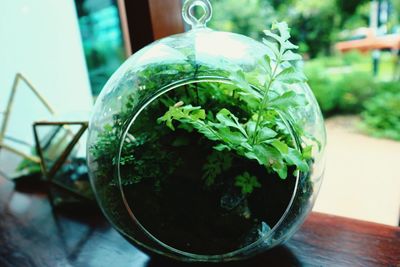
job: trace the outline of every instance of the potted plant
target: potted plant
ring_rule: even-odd
[[[306,83],[306,78],[296,63],[302,57],[295,53],[296,46],[289,41],[290,35],[287,23],[277,23],[267,30],[262,44],[241,35],[211,31],[205,27],[206,18],[185,17],[195,28],[185,34],[169,37],[150,45],[133,56],[115,73],[105,87],[97,102],[91,123],[88,147],[88,158],[93,188],[104,213],[117,229],[129,240],[145,249],[178,259],[194,261],[216,261],[240,259],[276,245],[290,237],[303,221],[311,208],[322,177],[325,134],[322,118],[317,104]],[[188,0],[183,10],[185,15],[196,3]],[[202,1],[206,15],[212,11],[208,1]]]

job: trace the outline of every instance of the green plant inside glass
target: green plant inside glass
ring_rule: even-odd
[[[286,23],[275,23],[270,31],[265,31],[264,45],[269,49],[270,53],[259,59],[257,71],[248,73],[240,69],[233,71],[212,68],[189,57],[181,64],[148,64],[137,78],[142,89],[127,95],[120,112],[112,115],[112,123],[105,124],[88,151],[97,167],[95,173],[98,178],[97,191],[98,198],[104,199],[105,210],[119,210],[122,205],[115,192],[119,190],[130,217],[119,220],[134,220],[141,230],[153,239],[166,246],[176,250],[199,255],[220,255],[239,250],[256,242],[269,234],[287,212],[289,206],[296,207],[299,214],[308,208],[308,200],[313,193],[313,185],[310,178],[313,161],[313,149],[321,150],[320,142],[304,131],[302,123],[293,119],[291,114],[310,104],[304,94],[289,90],[279,93],[282,87],[305,83],[306,79],[301,70],[292,63],[302,58],[293,51],[298,48],[289,41],[290,33]],[[144,89],[154,94],[142,96]],[[168,84],[163,90],[157,90],[162,84]],[[194,77],[194,79],[185,79],[181,77]],[[311,140],[314,146],[304,140]]]

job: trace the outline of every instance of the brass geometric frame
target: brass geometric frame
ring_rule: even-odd
[[[55,113],[53,109],[45,99],[27,78],[20,73],[16,73],[12,87],[10,96],[8,100],[6,110],[3,112],[4,116],[3,122],[0,128],[0,151],[2,148],[20,156],[35,163],[40,163],[40,158],[35,156],[29,155],[19,150],[8,145],[4,144],[3,140],[5,139],[5,135],[14,102],[17,89],[20,82],[24,82],[46,108],[50,114],[54,115]]]
[[[38,155],[40,159],[40,163],[43,175],[46,181],[56,186],[68,191],[81,198],[88,199],[88,197],[73,189],[61,183],[54,179],[55,176],[60,169],[63,165],[73,149],[87,129],[88,127],[88,121],[78,121],[74,122],[68,121],[61,121],[59,122],[35,122],[33,125],[34,136],[36,145],[36,150]],[[81,126],[78,132],[76,133],[71,141],[64,150],[56,161],[49,170],[46,165],[46,162],[44,157],[44,153],[40,145],[40,141],[38,131],[38,127],[43,126],[58,126],[63,127],[68,130],[69,126],[73,125],[79,125]]]
[[[69,191],[78,197],[88,199],[88,197],[64,185],[53,179],[54,176],[61,167],[73,149],[88,127],[88,122],[84,121],[72,122],[36,122],[33,124],[33,128],[36,151],[38,156],[30,155],[11,146],[4,143],[4,139],[6,138],[6,132],[11,114],[17,91],[21,82],[23,81],[44,106],[51,115],[55,115],[55,111],[28,79],[20,73],[16,73],[6,107],[6,111],[2,112],[3,117],[3,121],[0,127],[0,150],[4,149],[34,163],[40,164],[43,175],[46,181],[62,189]],[[80,125],[81,127],[72,140],[64,150],[51,168],[52,169],[48,170],[44,158],[44,154],[39,142],[39,136],[37,131],[37,127],[42,126],[50,126],[52,125],[57,125],[64,128],[69,131],[68,125]]]
[[[88,127],[88,122],[84,121],[72,122],[35,122],[33,125],[33,129],[36,149],[38,156],[30,155],[4,143],[5,136],[16,94],[20,82],[24,82],[33,93],[45,107],[51,115],[55,115],[55,111],[28,79],[20,73],[17,73],[14,79],[9,98],[7,103],[6,110],[2,113],[3,117],[3,121],[0,127],[0,150],[4,149],[35,163],[40,164],[44,178],[49,183],[55,186],[71,193],[80,198],[92,200],[92,199],[72,189],[53,179],[54,176],[61,167],[73,149]],[[44,155],[39,142],[39,136],[37,131],[37,127],[42,126],[50,126],[53,125],[57,125],[63,127],[68,131],[68,125],[81,125],[80,129],[76,134],[57,160],[50,170],[48,170],[44,159]]]

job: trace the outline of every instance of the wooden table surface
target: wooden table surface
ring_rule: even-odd
[[[193,264],[179,263],[157,258],[152,258],[141,252],[122,238],[105,220],[100,214],[84,212],[72,214],[59,211],[53,212],[45,193],[39,191],[16,190],[14,184],[0,177],[0,267],[56,267],[60,266],[97,267],[148,267],[193,266]],[[267,252],[247,261],[221,264],[220,266],[243,266],[247,267],[266,266],[391,266],[400,267],[400,228],[393,227],[317,213],[312,213],[297,234],[285,245]],[[215,266],[215,264],[195,264],[195,266]]]

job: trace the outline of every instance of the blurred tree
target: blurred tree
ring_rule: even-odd
[[[285,5],[281,5],[279,10],[281,18],[287,20],[292,30],[291,32],[293,41],[300,46],[300,52],[308,54],[311,59],[321,53],[326,54],[330,54],[330,50],[332,42],[336,37],[338,30],[337,26],[339,21],[338,12],[334,0],[327,0],[323,1],[317,0],[310,0],[304,1],[297,0],[293,1],[288,1]]]
[[[300,52],[307,53],[312,57],[316,57],[320,52],[329,53],[329,49],[333,38],[337,30],[337,11],[334,0],[327,0],[323,1],[317,0],[306,0],[308,1],[292,0],[221,0],[213,2],[213,7],[215,11],[210,26],[215,29],[240,33],[257,39],[261,38],[263,30],[269,27],[272,22],[276,20],[284,20],[288,22],[292,29],[292,40],[300,45]]]
[[[394,9],[399,17],[400,9],[400,1],[396,0],[391,1],[392,4]]]
[[[365,3],[369,3],[371,0],[350,0],[352,1],[346,0],[336,0],[336,5],[341,16],[340,21],[340,26],[343,26],[347,20],[349,20],[356,12],[359,6]]]
[[[292,38],[293,42],[299,44],[300,48],[300,52],[309,54],[307,55],[312,58],[317,56],[322,53],[326,55],[330,55],[332,41],[338,30],[335,27],[335,16],[334,12],[327,10],[321,10],[316,14],[311,15],[313,16],[308,16],[304,14],[300,14],[291,20],[290,24],[292,28]]]
[[[352,30],[362,27],[367,27],[369,26],[370,14],[370,2],[367,2],[362,4],[358,5],[355,11],[352,15],[348,17],[344,20],[342,18],[342,25],[341,29]]]
[[[312,58],[320,54],[329,55],[331,51],[332,44],[338,40],[338,33],[346,29],[354,29],[360,27],[367,27],[369,19],[369,6],[370,0],[259,0],[216,0],[212,2],[215,11],[210,26],[215,29],[235,32],[249,36],[259,40],[261,38],[263,30],[269,27],[274,20],[287,21],[292,29],[291,33],[293,41],[300,46],[300,52],[306,53]],[[400,9],[400,0],[393,0],[394,11]],[[391,24],[397,24],[397,21]]]
[[[263,34],[263,30],[269,28],[272,22],[277,19],[273,6],[267,0],[220,0],[212,2],[214,11],[212,20],[209,26],[218,30],[234,32],[246,35],[259,40]]]
[[[275,10],[279,10],[282,6],[288,7],[287,6],[292,4],[297,0],[261,0],[261,2],[267,3],[271,5]]]
[[[400,33],[400,1],[398,0],[394,0],[390,1],[391,6],[390,13],[390,17],[388,22],[388,26],[390,30],[394,33]]]

